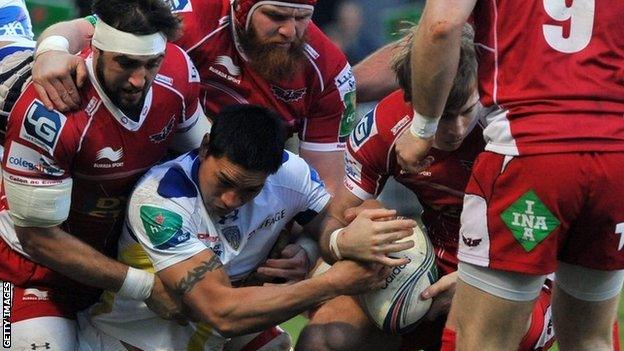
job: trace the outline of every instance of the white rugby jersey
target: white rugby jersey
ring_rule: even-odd
[[[213,216],[206,211],[199,190],[197,176],[200,161],[197,150],[151,169],[138,184],[129,201],[126,223],[119,245],[119,260],[134,267],[155,271],[159,271],[187,259],[208,248],[218,255],[232,281],[241,280],[265,261],[280,232],[288,222],[294,219],[301,224],[306,224],[327,205],[330,198],[316,172],[299,157],[289,152],[284,152],[283,163],[277,173],[269,176],[261,192],[251,201],[226,216]],[[103,295],[102,301],[90,309],[91,324],[106,334],[142,349],[177,350],[209,350],[220,349],[223,339],[207,325],[193,324],[185,327],[161,319],[151,312],[143,302],[118,299],[110,292]]]

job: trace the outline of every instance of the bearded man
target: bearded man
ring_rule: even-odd
[[[311,21],[316,0],[259,1],[255,0],[179,0],[169,1],[173,11],[183,17],[184,35],[175,43],[184,48],[198,68],[202,84],[201,100],[207,115],[214,115],[224,106],[236,103],[252,103],[271,108],[284,118],[290,134],[298,133],[300,141],[300,155],[316,168],[330,191],[336,189],[341,180],[342,153],[345,141],[355,122],[355,79],[343,53]],[[87,44],[97,17],[90,17],[57,24],[44,32],[39,40],[39,47],[48,50],[38,55],[33,70],[33,78],[41,99],[48,107],[63,110],[75,108],[80,100],[69,74],[76,70],[76,80],[79,87],[84,77],[84,67],[81,58],[69,54],[77,51]]]

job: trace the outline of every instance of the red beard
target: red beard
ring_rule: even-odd
[[[278,45],[273,43],[264,43],[259,40],[254,29],[250,28],[248,32],[239,31],[239,38],[243,49],[250,60],[250,64],[253,70],[268,81],[277,82],[292,77],[294,73],[302,67],[305,59],[304,45],[306,44],[305,39],[296,38],[287,49],[282,48]]]

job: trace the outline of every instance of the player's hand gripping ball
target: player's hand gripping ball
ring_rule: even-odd
[[[415,227],[413,235],[404,240],[412,240],[416,243],[413,248],[391,255],[397,257],[406,257],[411,261],[405,265],[394,267],[381,289],[360,295],[360,300],[362,307],[372,321],[381,329],[388,333],[395,334],[404,334],[414,329],[423,318],[431,306],[432,299],[422,300],[420,294],[438,279],[433,247],[428,238],[423,225],[419,221],[419,225]]]

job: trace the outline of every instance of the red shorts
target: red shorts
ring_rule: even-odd
[[[11,297],[11,323],[38,317],[55,316],[75,319],[76,312],[96,302],[100,291],[86,287],[71,280],[60,274],[32,261],[10,248],[4,240],[0,239],[0,281],[11,283],[13,293]]]
[[[624,244],[624,185],[623,177],[624,163],[624,153],[574,153],[538,155],[511,157],[484,151],[476,160],[470,180],[467,186],[462,215],[458,257],[460,261],[496,269],[532,274],[547,274],[556,270],[558,260],[571,264],[602,270],[624,269],[624,254],[621,250]]]

